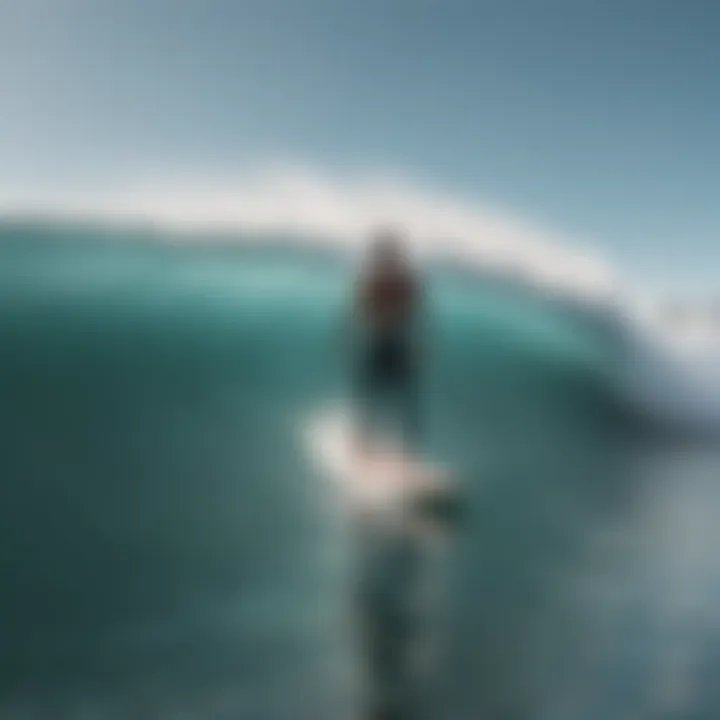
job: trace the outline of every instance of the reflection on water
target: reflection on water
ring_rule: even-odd
[[[443,583],[442,570],[445,563],[448,539],[435,528],[413,525],[411,517],[402,524],[385,527],[366,523],[358,525],[355,539],[357,552],[355,568],[356,647],[362,680],[361,693],[361,718],[416,718],[423,706],[428,702],[433,682],[442,659],[442,648],[439,642],[439,632],[442,628],[441,588]]]
[[[585,467],[585,476],[565,477],[539,490],[512,480],[487,488],[477,510],[484,519],[462,528],[448,561],[453,567],[444,631],[447,647],[443,665],[436,669],[441,691],[435,694],[435,708],[420,710],[411,717],[494,718],[712,718],[720,712],[720,698],[713,672],[720,654],[720,564],[715,549],[720,507],[720,452],[699,448],[680,450],[642,447],[622,451],[622,464]]]
[[[365,535],[359,542],[373,560],[363,573],[364,660],[371,682],[368,718],[585,718],[715,718],[720,712],[720,696],[714,674],[720,655],[720,560],[716,552],[720,522],[720,449],[617,446],[613,452],[606,446],[602,457],[578,456],[585,466],[572,475],[567,462],[556,464],[555,480],[537,488],[529,475],[506,476],[503,482],[487,484],[475,496],[474,521],[457,527],[443,555],[433,555],[419,542]],[[429,637],[440,636],[443,647],[421,676],[413,675],[417,651]],[[421,605],[425,614],[418,615],[421,580],[444,583],[443,603]],[[439,561],[446,577],[437,574]]]

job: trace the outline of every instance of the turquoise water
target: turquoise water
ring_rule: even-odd
[[[314,720],[348,718],[357,702],[351,671],[357,651],[348,633],[355,541],[310,462],[297,430],[344,391],[335,330],[347,289],[348,268],[337,260],[297,249],[166,244],[164,237],[65,229],[60,239],[47,228],[6,228],[0,254],[0,419],[3,431],[0,512],[0,608],[4,622],[0,659],[0,715],[4,718],[232,718]],[[708,674],[714,660],[718,564],[704,549],[713,544],[717,458],[710,449],[671,450],[633,439],[633,425],[618,402],[615,381],[622,368],[622,348],[611,334],[556,303],[484,279],[469,283],[441,270],[430,272],[433,338],[424,395],[428,453],[455,466],[466,500],[465,515],[449,539],[441,573],[443,599],[433,623],[443,648],[421,703],[428,718],[622,718],[652,707],[670,717],[712,717],[719,706]]]

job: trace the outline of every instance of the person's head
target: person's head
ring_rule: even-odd
[[[374,268],[383,270],[390,269],[396,269],[407,265],[407,256],[401,235],[395,230],[385,228],[376,231],[372,237],[370,249],[370,263]]]

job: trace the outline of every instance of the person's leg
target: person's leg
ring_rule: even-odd
[[[401,441],[408,451],[412,452],[418,449],[420,444],[420,418],[418,385],[416,373],[409,347],[400,339],[393,344],[391,356],[388,363],[386,382],[386,390],[393,407],[393,418]]]
[[[420,449],[421,438],[419,395],[419,387],[417,369],[411,346],[406,338],[400,337],[395,347],[395,356],[393,364],[394,396],[396,407],[396,415],[399,422],[402,440],[409,453]]]
[[[403,435],[403,440],[409,451],[419,450],[421,443],[421,430],[419,384],[415,370],[409,366],[405,371],[401,381],[400,395]]]
[[[353,412],[354,416],[355,432],[357,444],[360,449],[364,449],[367,445],[371,424],[372,409],[369,397],[371,393],[371,384],[366,367],[362,366],[356,370],[356,374],[354,386],[354,405]]]
[[[361,450],[367,449],[375,432],[383,399],[383,379],[382,368],[378,360],[376,352],[371,347],[359,361],[355,381],[355,402],[357,437],[358,445]]]

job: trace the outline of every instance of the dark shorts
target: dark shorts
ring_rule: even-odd
[[[371,339],[361,353],[359,371],[369,383],[391,386],[407,382],[413,371],[413,359],[409,341],[405,337],[398,335],[389,335]]]
[[[418,434],[417,391],[417,369],[416,360],[410,341],[403,334],[389,334],[374,338],[370,338],[359,354],[355,382],[355,390],[361,413],[361,421],[366,431],[370,430],[381,413],[388,409],[397,422],[406,441],[415,442]]]

